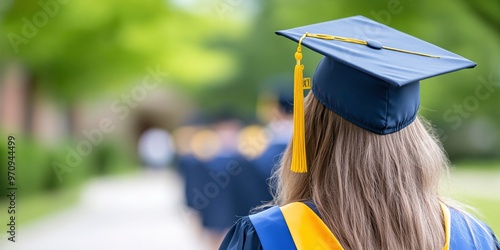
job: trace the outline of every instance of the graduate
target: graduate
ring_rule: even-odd
[[[260,185],[255,188],[261,195],[260,200],[268,202],[272,200],[272,193],[275,188],[270,181],[273,172],[277,167],[284,152],[291,138],[293,130],[293,114],[293,91],[289,88],[285,89],[280,87],[273,91],[276,100],[274,105],[271,109],[272,114],[265,133],[268,137],[269,141],[264,152],[251,162],[259,174],[259,181]]]
[[[445,153],[430,126],[423,118],[417,116],[420,100],[420,80],[466,68],[472,68],[477,64],[460,56],[364,17],[356,16],[282,31],[276,33],[299,43],[295,53],[294,88],[294,133],[276,176],[278,187],[272,206],[263,211],[240,219],[228,232],[219,249],[262,249],[266,250],[311,249],[500,249],[497,239],[488,226],[439,194],[438,185],[441,177],[447,170],[449,162]],[[303,77],[302,47],[307,47],[324,56],[317,67],[312,81]],[[312,90],[304,99],[303,89],[312,86]]]
[[[184,126],[177,129],[174,133],[176,148],[176,153],[175,164],[183,181],[184,187],[184,196],[187,207],[191,208],[198,212],[198,209],[194,202],[196,198],[194,191],[196,183],[205,183],[208,175],[203,167],[199,158],[196,157],[191,145],[194,135],[201,130],[201,126]]]
[[[231,176],[228,172],[228,168],[238,157],[234,142],[240,126],[238,121],[229,118],[225,117],[217,117],[215,122],[211,126],[210,130],[210,135],[203,139],[201,142],[205,151],[209,153],[210,157],[202,157],[201,164],[203,174],[206,180],[197,184],[197,196],[195,202],[199,200],[201,205],[198,206],[202,220],[202,225],[209,237],[210,245],[209,249],[213,249],[217,245],[219,245],[227,231],[236,220],[234,203],[232,199],[233,190],[229,186],[231,180]]]
[[[232,210],[232,214],[225,214],[221,211],[218,211],[218,217],[230,215],[230,222],[227,226],[227,230],[240,218],[249,214],[252,208],[260,206],[264,203],[262,197],[264,192],[268,194],[265,183],[260,183],[260,175],[257,169],[251,164],[249,156],[241,148],[242,143],[243,131],[242,122],[234,118],[227,117],[214,124],[215,130],[218,134],[221,141],[221,148],[218,155],[210,163],[212,177],[220,184],[222,191],[228,195],[226,201]]]

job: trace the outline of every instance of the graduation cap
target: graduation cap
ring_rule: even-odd
[[[390,134],[399,131],[413,122],[417,115],[420,102],[420,90],[419,81],[428,78],[466,68],[473,68],[477,64],[458,55],[362,16],[356,16],[275,32],[299,43],[295,55],[296,62],[294,74],[294,126],[292,162],[292,171],[301,173],[307,171],[305,144],[303,90],[311,87],[314,95],[324,106],[357,126],[380,135]],[[303,78],[302,45],[325,56],[317,67],[312,81]]]
[[[279,108],[282,113],[288,114],[292,114],[293,110],[293,102],[294,94],[293,89],[290,88],[290,82],[294,81],[290,75],[286,74],[277,74],[269,77],[264,80],[261,84],[261,92],[264,93],[264,96],[268,96],[272,98],[272,101],[275,101]]]

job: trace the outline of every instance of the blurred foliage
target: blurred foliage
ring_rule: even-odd
[[[499,32],[498,28],[500,27],[500,15],[497,14],[500,9],[500,1],[478,1],[466,0],[462,0],[471,10],[477,14],[478,18],[483,19],[484,23],[491,26],[491,27]]]
[[[72,167],[68,164],[67,158],[69,154],[67,148],[72,147],[77,144],[70,141],[67,142],[68,147],[63,147],[55,149],[51,149],[39,143],[29,139],[16,137],[15,159],[16,163],[15,176],[16,174],[16,186],[20,193],[19,197],[22,199],[33,196],[37,196],[46,192],[78,187],[88,179],[93,176],[107,174],[113,174],[136,169],[137,167],[132,165],[131,154],[125,148],[121,148],[119,143],[104,143],[93,148],[93,153],[86,157],[82,157],[81,162]],[[0,178],[0,199],[5,199],[8,185],[7,178]],[[64,173],[60,181],[55,171],[60,171],[61,169],[54,167],[57,162],[72,169],[68,172]],[[0,157],[7,160],[7,152],[5,147],[0,147]],[[0,169],[7,169],[7,161],[0,161]],[[3,136],[0,138],[7,138],[7,136]]]
[[[230,76],[222,72],[234,72],[235,61],[220,46],[216,48],[216,42],[226,40],[230,41],[239,34],[232,23],[214,23],[214,19],[174,10],[167,5],[165,1],[151,0],[98,1],[72,0],[64,5],[55,0],[37,1],[20,1],[14,1],[5,14],[1,28],[3,35],[0,41],[3,64],[16,59],[26,66],[42,90],[53,97],[66,103],[83,98],[87,98],[100,91],[113,90],[147,74],[145,67],[159,65],[161,69],[172,74],[173,79],[179,86],[192,85],[213,81]],[[223,31],[225,36],[218,36]],[[41,16],[47,17],[47,22]]]

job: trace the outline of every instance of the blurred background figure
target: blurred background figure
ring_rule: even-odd
[[[267,123],[265,131],[268,143],[264,152],[253,161],[255,168],[259,170],[260,177],[267,185],[264,186],[269,190],[267,196],[261,198],[264,201],[272,201],[272,196],[273,184],[270,180],[274,169],[280,162],[282,154],[291,140],[293,129],[293,89],[289,87],[292,82],[291,78],[281,76],[269,79],[267,86],[274,86],[262,95],[260,104],[258,107],[258,116]]]
[[[208,246],[208,249],[213,249],[219,242],[221,236],[230,222],[228,218],[232,212],[231,208],[228,204],[229,201],[227,193],[220,192],[219,188],[211,177],[210,172],[209,163],[214,160],[221,148],[221,140],[211,127],[202,127],[194,128],[183,128],[186,141],[188,144],[189,151],[179,152],[177,164],[185,185],[184,194],[186,206],[195,211],[197,227],[199,227],[198,236],[204,244]],[[219,208],[221,213],[216,213]]]
[[[215,117],[215,120],[211,126],[214,132],[217,143],[213,142],[207,143],[216,150],[213,157],[204,162],[207,173],[207,182],[202,183],[199,190],[203,191],[198,194],[205,199],[207,205],[201,210],[203,225],[211,237],[212,247],[215,250],[220,244],[224,235],[229,227],[236,221],[236,215],[238,208],[238,202],[234,200],[236,189],[234,188],[236,181],[235,176],[239,175],[242,168],[246,168],[246,162],[237,150],[237,138],[242,126],[241,122],[230,111],[226,111]]]
[[[195,209],[192,189],[194,184],[199,182],[203,182],[203,179],[199,180],[197,176],[204,176],[204,171],[200,164],[200,159],[196,157],[192,144],[194,143],[193,138],[202,128],[201,126],[181,126],[173,132],[176,149],[175,165],[177,168],[179,173],[182,178],[184,186],[184,195],[185,203],[190,209]]]
[[[239,217],[247,215],[257,208],[267,203],[271,198],[269,186],[266,176],[262,175],[262,170],[254,164],[255,159],[259,158],[267,148],[269,143],[269,137],[265,127],[259,124],[252,124],[245,127],[241,132],[238,139],[238,150],[244,157],[246,161],[246,167],[241,170],[241,174],[235,177],[235,189],[236,191],[234,200],[239,202],[239,209],[236,214]]]
[[[140,155],[142,164],[147,167],[154,168],[166,168],[171,162],[175,154],[175,151],[171,136],[168,132],[162,129],[156,128],[148,128],[140,137],[138,145]]]

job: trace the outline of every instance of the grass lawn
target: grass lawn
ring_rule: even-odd
[[[16,202],[16,225],[22,225],[32,221],[57,212],[74,204],[78,201],[80,188],[69,188],[64,190],[40,194],[35,196],[18,198]],[[5,212],[2,214],[0,222],[4,225],[8,223],[10,216]],[[7,201],[2,201],[0,204],[1,211],[7,211],[8,204]]]
[[[476,214],[476,216],[488,224],[496,234],[496,235],[500,237],[500,199],[495,200],[473,197],[461,197],[460,201],[466,204],[468,204],[476,208],[480,214]]]
[[[448,187],[444,193],[454,199],[462,203],[476,208],[479,214],[474,214],[480,219],[487,223],[499,237],[500,235],[500,162],[461,162],[456,164],[452,171],[451,179]]]

